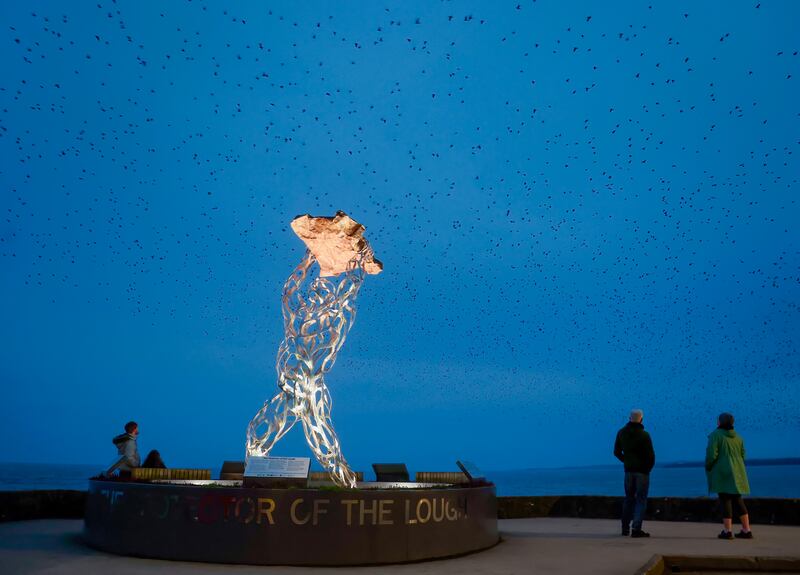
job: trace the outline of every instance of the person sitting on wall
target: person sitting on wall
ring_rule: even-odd
[[[141,462],[137,444],[137,439],[139,432],[138,423],[131,421],[125,424],[125,433],[119,435],[113,438],[113,442],[118,450],[119,460],[106,471],[105,475],[111,475],[115,470],[119,470],[119,476],[129,478],[131,475],[131,470],[140,466]]]
[[[166,469],[166,466],[162,459],[158,450],[151,450],[146,457],[144,462],[141,467],[145,468],[149,468]]]

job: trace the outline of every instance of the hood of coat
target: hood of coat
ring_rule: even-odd
[[[134,436],[128,433],[124,433],[114,437],[112,441],[114,445],[119,446],[119,445],[128,441],[135,440]]]
[[[633,429],[644,429],[644,427],[643,423],[639,422],[629,422],[626,424],[626,428]]]
[[[709,436],[710,437],[714,435],[720,435],[724,437],[734,438],[738,435],[736,433],[733,429],[728,430],[720,428],[716,428]]]

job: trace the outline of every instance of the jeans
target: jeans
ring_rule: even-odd
[[[625,472],[625,479],[624,483],[625,491],[625,499],[623,504],[622,521],[622,525],[623,529],[628,529],[630,525],[634,530],[641,529],[643,520],[647,505],[647,499],[649,488],[649,474],[633,472]]]

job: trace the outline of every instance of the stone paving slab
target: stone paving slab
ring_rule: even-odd
[[[500,520],[503,542],[491,549],[459,558],[404,565],[351,568],[268,567],[207,564],[131,558],[111,555],[88,548],[81,541],[82,520],[46,520],[0,523],[0,572],[4,575],[34,574],[59,575],[139,575],[183,574],[216,575],[287,574],[296,575],[353,572],[400,575],[455,574],[461,575],[552,574],[632,575],[654,555],[800,556],[800,527],[754,525],[755,540],[717,540],[718,526],[704,523],[649,522],[644,526],[653,536],[649,539],[631,539],[618,535],[618,521],[562,518]]]

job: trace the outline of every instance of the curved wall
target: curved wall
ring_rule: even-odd
[[[490,547],[498,542],[497,509],[494,487],[427,489],[354,490],[231,488],[90,481],[86,507],[84,532],[87,542],[94,547],[117,554],[179,560],[231,563],[299,565],[356,565],[407,562],[458,555]]]

